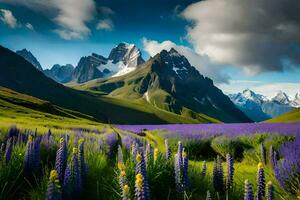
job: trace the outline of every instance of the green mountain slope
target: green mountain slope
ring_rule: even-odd
[[[7,127],[12,125],[10,124],[18,124],[18,126],[31,127],[40,129],[44,127],[46,131],[48,128],[55,129],[70,129],[78,127],[83,128],[92,128],[100,126],[102,127],[104,125],[95,121],[95,118],[81,113],[62,108],[58,106],[54,105],[49,102],[30,96],[22,94],[6,88],[0,86],[0,123],[2,127]]]
[[[292,111],[279,116],[266,121],[267,122],[300,122],[300,108],[298,108]]]
[[[107,79],[99,79],[88,82],[75,87],[82,90],[89,90],[101,92],[110,97],[122,99],[128,99],[132,101],[144,103],[166,111],[175,113],[182,116],[195,119],[199,119],[204,116],[208,116],[226,122],[247,122],[251,121],[246,115],[236,108],[227,96],[223,94],[221,90],[214,86],[212,80],[204,77],[193,67],[189,63],[185,57],[179,54],[173,48],[168,52],[164,50],[136,70],[123,76]]]
[[[202,123],[215,122],[217,121],[207,117],[199,118],[199,120],[177,115],[173,113],[162,110],[152,106],[146,106],[142,103],[134,102],[103,97],[98,94],[72,89],[57,83],[44,75],[23,58],[11,51],[5,48],[0,46],[0,85],[9,88],[18,92],[39,98],[50,102],[61,107],[92,116],[99,121],[104,122],[118,124],[152,124],[175,123]]]

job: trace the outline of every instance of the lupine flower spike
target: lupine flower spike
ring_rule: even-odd
[[[52,170],[50,173],[50,177],[48,182],[46,195],[45,200],[60,200],[62,199],[61,194],[61,186],[59,184],[58,174],[56,170]]]
[[[223,177],[224,179],[223,170],[222,161],[220,157],[218,155],[216,160],[215,158],[213,170],[213,185],[216,191],[221,192],[223,191],[224,186],[224,182]]]
[[[274,194],[274,189],[273,185],[271,181],[269,181],[267,185],[267,200],[274,200],[275,199]]]
[[[165,139],[165,144],[166,152],[165,156],[167,160],[171,159],[172,155],[170,147],[168,143],[168,141],[169,140]]]
[[[234,169],[233,159],[230,154],[227,154],[226,157],[226,164],[227,168],[226,175],[226,189],[228,190],[232,187],[233,183]]]
[[[122,195],[122,200],[130,200],[130,187],[126,184],[125,186],[124,184]]]
[[[135,194],[136,200],[146,200],[145,193],[144,195],[143,188],[143,178],[142,174],[138,173],[136,176],[135,183]]]
[[[59,149],[57,151],[56,155],[55,168],[58,174],[58,177],[61,183],[63,183],[64,175],[67,163],[67,146],[64,137],[62,137],[59,142]]]
[[[122,192],[124,190],[124,186],[127,184],[126,173],[123,169],[120,173],[120,174],[119,182],[120,186]]]
[[[257,181],[257,194],[256,199],[258,200],[262,200],[265,194],[265,176],[263,166],[263,164],[261,163],[258,164]]]
[[[147,175],[145,160],[144,159],[143,154],[137,154],[136,161],[136,174],[141,174],[142,176],[142,188],[144,200],[150,200],[150,192],[148,180]]]
[[[265,165],[267,161],[266,160],[266,149],[264,143],[261,143],[260,147],[261,153],[261,160]]]
[[[188,160],[186,152],[183,152],[182,156],[183,158],[183,186],[184,190],[187,190],[189,184],[188,173]]]
[[[11,155],[13,147],[13,144],[12,137],[11,137],[7,140],[5,154],[5,158],[6,162],[9,162],[10,158],[11,160]]]
[[[72,156],[70,161],[65,171],[64,180],[64,195],[66,199],[74,198],[80,193],[81,189],[81,178],[79,169],[78,156],[78,150],[77,148],[73,148]]]
[[[254,200],[254,196],[252,187],[251,183],[247,180],[245,180],[245,187],[244,196],[244,200]]]

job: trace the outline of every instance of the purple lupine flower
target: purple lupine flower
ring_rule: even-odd
[[[117,146],[116,147],[117,141],[117,135],[114,133],[110,134],[107,134],[106,136],[106,140],[108,147],[108,156],[111,157],[114,155],[115,151]]]
[[[183,179],[185,178],[184,177],[187,179],[187,172],[188,160],[184,160],[184,158],[187,155],[183,156],[184,152],[184,149],[181,142],[179,140],[178,144],[178,148],[177,153],[175,156],[175,166],[174,164],[175,170],[175,182],[177,194],[178,199],[183,199],[185,190],[186,189],[185,182],[183,181],[188,181]],[[184,168],[184,167],[186,167],[185,171]]]
[[[64,175],[67,163],[67,146],[64,137],[62,137],[59,142],[59,149],[57,151],[56,155],[55,168],[58,174],[58,178],[61,183],[63,183]]]
[[[300,190],[299,186],[300,178],[300,136],[296,137],[294,141],[285,143],[280,147],[280,151],[281,157],[283,157],[284,158],[277,162],[274,169],[276,178],[282,187],[287,191],[298,196],[300,196]]]
[[[38,170],[40,165],[40,147],[41,137],[38,137],[34,139],[34,144],[33,142],[34,148],[34,158],[33,167],[34,171]]]
[[[140,173],[139,172],[136,176],[135,183],[135,196],[136,200],[145,200],[147,199],[143,190],[144,188],[143,189],[144,182],[143,184],[144,179],[143,175]]]
[[[261,161],[266,165],[267,162],[266,157],[266,148],[264,144],[265,143],[261,143],[260,145],[261,157]]]
[[[274,168],[276,164],[277,161],[275,161],[274,157],[275,159],[274,152],[275,152],[272,145],[271,147],[270,145],[269,154],[269,159],[271,167]]]
[[[252,185],[248,180],[245,180],[245,184],[244,188],[245,186],[244,196],[244,200],[254,200],[254,196],[253,192]]]
[[[226,165],[227,169],[226,174],[226,189],[228,190],[232,187],[233,183],[234,169],[234,165],[232,156],[229,154],[227,154],[226,157]]]
[[[117,157],[118,167],[121,171],[124,165],[123,156],[123,152],[121,147],[119,144],[118,149]]]
[[[168,160],[170,160],[172,156],[172,153],[167,139],[165,139],[165,145],[166,151],[165,158]]]
[[[224,179],[223,170],[222,161],[220,157],[221,156],[217,156],[217,157],[214,162],[213,173],[213,185],[216,191],[221,192],[223,191],[224,186],[224,182],[223,177]]]
[[[148,180],[147,175],[145,160],[143,154],[137,154],[136,159],[136,174],[141,174],[143,178],[142,184],[143,186],[143,192],[145,200],[149,200],[151,199],[150,194],[150,189]]]
[[[208,189],[206,196],[206,200],[211,200],[211,195]]]
[[[257,192],[256,199],[258,200],[262,200],[265,194],[265,176],[263,166],[263,164],[261,163],[258,164],[257,181]]]
[[[78,142],[78,153],[79,165],[79,169],[81,177],[81,180],[84,180],[87,174],[87,165],[85,161],[84,152],[84,139],[80,139]]]
[[[50,172],[50,177],[48,182],[46,195],[45,200],[60,200],[62,199],[61,192],[61,186],[59,185],[58,174],[55,169]]]
[[[183,173],[183,187],[186,192],[187,189],[189,184],[188,173],[188,160],[187,156],[185,152],[184,151],[182,155],[183,159],[183,168],[182,166],[183,170],[182,169]]]
[[[29,136],[26,147],[24,159],[24,171],[26,175],[27,173],[27,175],[31,173],[32,173],[33,167],[33,163],[35,158],[34,153],[34,148],[33,137],[34,136],[30,135]]]
[[[202,177],[205,177],[207,169],[206,163],[205,159],[202,164],[202,172],[201,173]]]
[[[134,142],[131,147],[131,152],[132,158],[134,162],[136,161],[136,157],[138,152],[137,148],[139,148],[137,146],[138,144]]]
[[[8,132],[8,138],[12,138],[17,137],[19,132],[20,132],[18,128],[17,129],[16,125],[12,125],[14,126],[11,126]]]
[[[274,200],[275,198],[274,193],[274,189],[273,185],[271,181],[269,181],[267,185],[267,200]]]
[[[10,161],[13,147],[13,140],[11,136],[7,141],[6,145],[5,156],[6,163],[8,163]]]
[[[81,178],[79,169],[78,154],[78,150],[77,148],[73,148],[72,156],[70,162],[69,162],[65,171],[64,180],[64,194],[66,199],[70,199],[75,198],[80,194],[81,190]]]

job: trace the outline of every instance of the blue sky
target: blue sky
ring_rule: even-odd
[[[136,44],[143,52],[144,58],[159,52],[159,50],[173,47],[177,49],[189,59],[201,73],[212,78],[225,92],[235,92],[248,88],[252,89],[270,96],[276,93],[276,90],[286,90],[291,96],[300,91],[299,47],[300,39],[300,17],[298,13],[299,3],[289,0],[285,3],[273,3],[273,5],[244,2],[236,0],[221,1],[215,0],[198,1],[192,0],[155,0],[151,1],[129,0],[103,0],[99,1],[89,0],[84,1],[78,0],[0,0],[0,44],[15,51],[20,49],[27,48],[36,56],[44,68],[48,68],[57,63],[62,64],[70,63],[76,65],[80,58],[93,52],[107,56],[112,47],[123,41]],[[274,12],[279,13],[279,17],[271,17]],[[264,11],[264,16],[260,16],[259,9]],[[289,64],[284,64],[282,59],[287,60]],[[244,7],[248,7],[247,11],[243,11]],[[288,9],[288,14],[284,11]]]

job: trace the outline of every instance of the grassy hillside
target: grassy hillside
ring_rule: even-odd
[[[107,123],[122,124],[154,124],[177,123],[202,123],[217,122],[209,117],[200,117],[197,119],[191,119],[190,117],[180,116],[170,112],[164,111],[155,107],[144,105],[143,102],[134,102],[106,97],[102,97],[101,95],[84,91],[79,91],[59,84],[45,76],[45,75],[36,69],[27,61],[13,52],[0,46],[0,85],[18,92],[24,94],[30,95],[67,109],[82,113],[93,117],[99,121]],[[50,111],[54,113],[58,111]]]
[[[279,116],[266,121],[267,122],[300,122],[300,108],[298,108],[292,111]]]
[[[50,128],[60,130],[68,130],[76,128],[85,128],[89,129],[98,128],[102,128],[105,126],[103,124],[96,122],[95,118],[81,113],[62,108],[54,105],[46,101],[41,100],[31,96],[25,95],[3,87],[0,87],[0,127],[8,127],[15,123],[19,127],[24,127],[28,128],[32,127],[37,128],[45,131]]]

